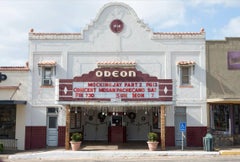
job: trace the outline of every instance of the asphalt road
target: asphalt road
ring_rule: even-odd
[[[158,161],[165,162],[239,162],[240,160],[240,155],[234,156],[162,156],[147,158],[129,158],[127,157],[119,159],[114,159],[116,158],[110,159],[100,159],[102,158],[94,159],[80,159],[82,158],[75,159],[71,159],[53,160],[55,159],[47,160],[43,159],[29,160],[23,159],[25,160],[13,160],[3,159],[3,162],[59,162],[70,162],[68,161],[75,162],[160,162]]]

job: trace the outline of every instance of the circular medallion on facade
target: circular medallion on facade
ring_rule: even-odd
[[[116,19],[111,22],[110,27],[112,31],[112,32],[116,33],[120,33],[123,29],[124,24],[123,23],[121,20],[117,19]]]

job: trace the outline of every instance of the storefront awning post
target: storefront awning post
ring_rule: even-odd
[[[66,105],[66,124],[65,139],[65,149],[68,150],[70,149],[70,105]]]
[[[161,149],[162,151],[165,150],[165,119],[166,121],[165,117],[166,119],[165,114],[165,105],[162,105],[160,106],[161,110],[161,117],[160,115],[161,127],[160,131],[161,137]]]

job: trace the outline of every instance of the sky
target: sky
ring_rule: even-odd
[[[0,0],[0,66],[25,66],[25,64],[28,60],[28,33],[32,27],[35,32],[52,33],[70,33],[81,32],[91,21],[95,19],[98,13],[104,4],[116,1],[114,0]],[[199,32],[201,28],[204,28],[206,33],[206,40],[223,40],[227,37],[240,37],[240,0],[119,0],[116,2],[122,2],[128,4],[136,13],[141,20],[148,25],[153,32]]]

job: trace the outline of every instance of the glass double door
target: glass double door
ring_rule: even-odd
[[[82,114],[84,131],[84,140],[95,141],[108,141],[109,129],[110,126],[112,126],[112,118],[114,115],[110,113],[106,114],[104,114],[105,116],[103,120],[102,117],[103,115],[101,111],[93,110]],[[150,130],[151,124],[151,114],[146,112],[142,110],[138,110],[140,111],[135,112],[134,119],[130,118],[128,114],[133,113],[132,111],[126,112],[127,113],[121,112],[118,113],[122,115],[122,121],[121,125],[125,127],[126,127],[126,140],[129,141],[146,141],[147,139],[147,135]]]

